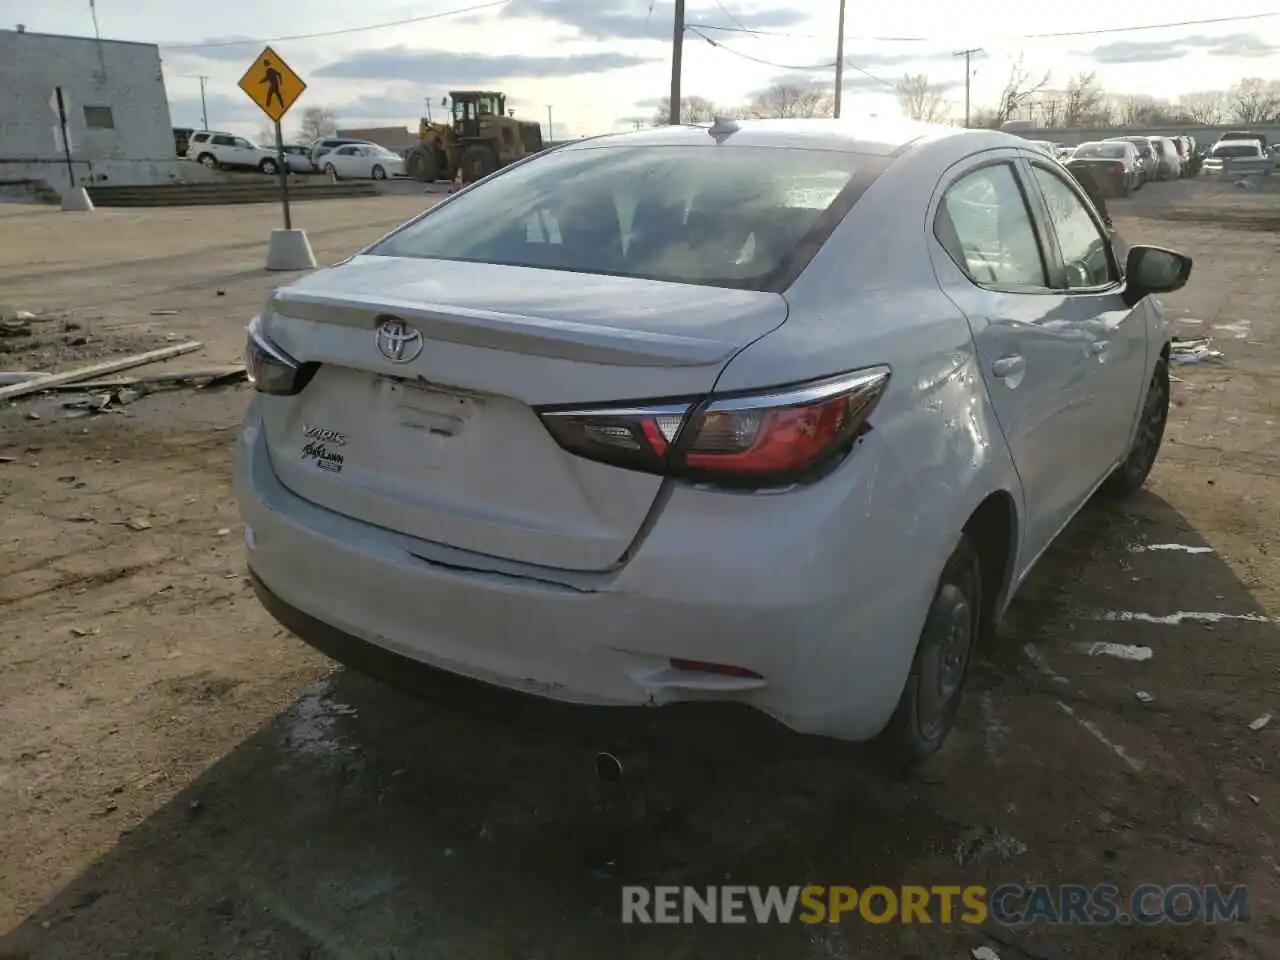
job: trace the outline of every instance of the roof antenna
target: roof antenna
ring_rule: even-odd
[[[739,130],[740,128],[736,121],[730,118],[716,116],[708,132],[715,139],[717,143],[722,143],[731,135]]]

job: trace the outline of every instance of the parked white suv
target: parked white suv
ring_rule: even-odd
[[[210,169],[255,169],[265,174],[275,174],[278,170],[278,161],[274,150],[262,147],[245,138],[221,131],[197,131],[190,136],[186,159],[198,161]]]

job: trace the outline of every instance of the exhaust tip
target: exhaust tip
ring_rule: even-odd
[[[596,755],[594,763],[596,776],[601,781],[607,783],[617,783],[621,780],[623,773],[623,765],[617,757],[607,752],[601,752]]]

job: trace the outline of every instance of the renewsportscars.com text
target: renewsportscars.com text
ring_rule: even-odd
[[[1142,884],[1126,894],[1112,884],[1080,885],[922,886],[789,886],[648,887],[626,886],[622,888],[622,922],[630,924],[746,924],[827,923],[856,918],[871,924],[981,924],[989,920],[1006,925],[1028,924],[1138,925],[1240,922],[1248,919],[1248,890],[1244,887]]]

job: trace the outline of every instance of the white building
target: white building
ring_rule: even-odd
[[[31,33],[20,30],[0,30],[0,183],[42,179],[59,192],[68,188],[69,175],[59,127],[55,88],[63,91],[72,166],[77,184],[135,185],[171,182],[188,171],[177,158],[158,46],[150,44]]]

